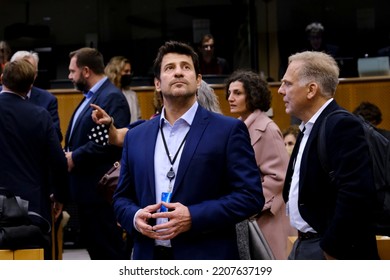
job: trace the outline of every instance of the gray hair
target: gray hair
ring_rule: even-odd
[[[39,58],[38,53],[31,51],[19,51],[15,52],[13,56],[12,56],[10,62],[23,59],[31,59],[34,61],[35,65],[33,63],[33,67],[34,65],[36,71],[38,71],[38,66]]]
[[[306,51],[304,52],[294,54],[289,57],[289,64],[294,61],[303,63],[302,64],[299,69],[298,75],[301,84],[313,82],[316,82],[319,86],[322,95],[326,97],[333,97],[336,91],[337,86],[339,82],[338,75],[339,77],[339,68],[334,58],[326,53],[313,51]]]
[[[23,51],[18,51],[14,53],[10,60],[11,62],[16,60],[28,58],[33,58],[37,65],[38,65],[39,61],[39,58],[38,53],[31,51],[27,51],[21,50]]]
[[[306,26],[305,30],[307,34],[320,34],[324,32],[324,28],[322,24],[318,22],[314,22]]]
[[[215,93],[212,87],[202,80],[199,88],[197,92],[197,99],[200,105],[206,109],[213,112],[222,114],[218,98]]]

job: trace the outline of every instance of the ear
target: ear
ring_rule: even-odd
[[[159,79],[155,78],[154,79],[154,83],[156,91],[162,92],[161,91],[161,81]]]
[[[310,99],[314,98],[317,95],[319,88],[317,83],[311,82],[308,86],[307,98]]]
[[[85,78],[88,78],[90,75],[91,71],[88,66],[84,66],[82,70],[82,74],[83,73]]]
[[[202,77],[201,73],[200,75],[199,73],[196,80],[197,80],[197,88],[199,89],[201,85]]]

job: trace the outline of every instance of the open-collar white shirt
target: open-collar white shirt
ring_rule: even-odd
[[[299,186],[300,170],[302,155],[305,148],[306,144],[315,122],[324,109],[325,109],[334,98],[331,98],[318,110],[306,124],[302,122],[299,127],[302,132],[305,127],[304,133],[295,162],[293,175],[291,183],[287,208],[288,214],[290,218],[290,223],[293,227],[302,232],[317,232],[301,217],[298,206]]]

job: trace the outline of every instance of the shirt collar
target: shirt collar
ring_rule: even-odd
[[[88,92],[84,92],[83,94],[88,98],[92,97],[94,93],[96,93],[102,85],[107,79],[107,77],[105,76],[97,82]],[[88,96],[88,94],[89,92],[90,93],[89,95],[91,96]]]
[[[315,122],[323,111],[333,100],[333,98],[330,98],[328,101],[323,104],[320,108],[311,118],[306,124],[303,121],[299,126],[301,130],[302,131],[305,126],[306,132],[308,134],[309,134]]]
[[[195,101],[195,102],[188,111],[185,112],[176,122],[180,120],[182,120],[186,122],[190,127],[192,123],[196,113],[198,106],[199,106],[197,101]],[[160,119],[160,127],[164,122],[168,122],[166,118],[165,117],[165,108],[163,107]]]

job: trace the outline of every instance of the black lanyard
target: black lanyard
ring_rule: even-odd
[[[171,168],[170,169],[167,173],[166,175],[170,182],[175,178],[175,173],[173,169],[173,166],[182,147],[187,137],[189,131],[187,132],[180,145],[173,159],[171,159],[170,155],[165,138],[162,127],[162,124],[160,127],[161,134],[166,152],[166,153],[171,164]]]

